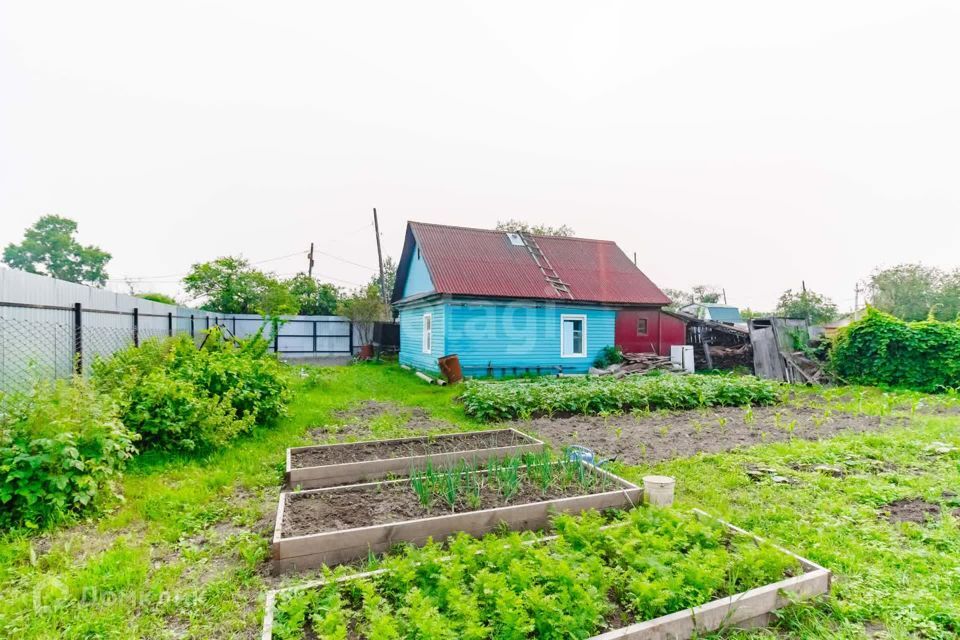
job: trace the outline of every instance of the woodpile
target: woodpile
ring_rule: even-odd
[[[832,381],[829,373],[825,371],[822,364],[801,351],[787,352],[781,351],[787,370],[787,381],[794,383],[823,384]]]
[[[748,342],[743,344],[727,346],[715,345],[709,345],[709,349],[713,367],[714,369],[731,370],[740,367],[752,370],[753,364],[753,346]]]
[[[623,353],[624,362],[612,365],[603,369],[592,368],[588,371],[592,375],[611,375],[618,378],[625,377],[626,375],[644,373],[658,369],[673,371],[674,368],[669,357],[662,356],[652,353]]]
[[[672,365],[670,357],[662,356],[652,353],[623,353],[624,361],[621,370],[627,370],[628,373],[649,371],[655,369],[672,369]]]

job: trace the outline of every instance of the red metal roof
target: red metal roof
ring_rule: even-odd
[[[526,246],[513,246],[504,232],[415,222],[410,222],[409,227],[430,273],[436,292],[446,294],[516,298],[565,299],[545,279]],[[647,305],[666,305],[670,299],[626,256],[614,242],[567,237],[532,236],[564,283],[569,286],[574,301]]]

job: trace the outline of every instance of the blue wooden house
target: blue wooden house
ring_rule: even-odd
[[[573,373],[585,373],[604,348],[618,343],[626,351],[668,353],[670,344],[682,344],[684,338],[668,331],[660,309],[671,301],[630,261],[614,242],[566,237],[544,236],[409,222],[392,300],[400,315],[400,362],[422,371],[438,373],[438,357],[457,353],[466,376]]]

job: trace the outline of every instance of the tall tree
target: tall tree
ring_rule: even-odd
[[[715,287],[709,285],[699,284],[693,286],[691,291],[694,301],[706,304],[716,304],[720,302],[722,293]]]
[[[780,297],[776,311],[777,315],[795,318],[804,318],[815,324],[820,324],[831,321],[837,317],[837,306],[827,297],[809,290],[796,292],[788,288]]]
[[[340,300],[337,313],[348,318],[357,324],[358,333],[362,344],[368,344],[372,339],[372,322],[390,320],[391,314],[390,306],[383,303],[379,293],[378,285],[371,284],[352,292]]]
[[[514,219],[510,219],[502,221],[498,221],[495,230],[504,232],[523,233],[528,233],[534,235],[551,236],[572,237],[575,233],[574,229],[567,225],[561,225],[556,227],[543,224],[531,224],[525,221]]]
[[[935,310],[935,317],[945,321],[960,321],[960,268],[950,273],[945,274],[941,281],[938,294],[937,308]]]
[[[3,262],[14,268],[77,283],[104,286],[108,277],[105,268],[112,255],[93,245],[82,245],[74,238],[78,227],[76,222],[68,218],[54,215],[45,215],[25,231],[23,241],[19,244],[9,243],[3,251]]]
[[[201,308],[222,313],[254,313],[272,315],[297,313],[299,309],[297,302],[287,286],[274,276],[251,267],[245,258],[227,256],[212,261],[192,265],[190,273],[183,279],[185,289],[192,296],[202,300]]]
[[[946,276],[940,269],[919,264],[908,263],[876,271],[872,274],[868,283],[868,288],[872,305],[878,309],[906,321],[925,320],[932,311],[941,319],[947,319],[949,311],[934,306],[943,302],[944,289],[952,290],[955,275],[951,276],[950,285],[944,288]],[[951,310],[955,310],[958,304],[946,299]],[[957,311],[953,311],[954,318]]]
[[[396,281],[397,269],[396,264],[391,256],[385,256],[383,264],[384,274],[384,278],[387,300],[389,300],[392,295]],[[378,293],[380,285],[379,274],[374,274],[370,279],[369,284],[377,287]]]
[[[671,305],[667,309],[676,309],[691,303],[716,304],[721,300],[721,292],[715,287],[703,284],[692,285],[690,291],[675,289],[664,289],[664,293],[672,300]]]
[[[341,291],[335,286],[328,283],[321,283],[306,274],[301,273],[286,281],[286,285],[298,304],[300,315],[335,315]]]

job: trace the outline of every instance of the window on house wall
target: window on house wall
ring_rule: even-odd
[[[422,349],[423,353],[430,354],[432,351],[432,313],[424,313],[423,319]]]
[[[644,318],[639,318],[637,322],[637,336],[646,336],[648,333],[648,320]]]
[[[561,357],[582,357],[586,356],[587,348],[587,320],[585,315],[561,315]]]

